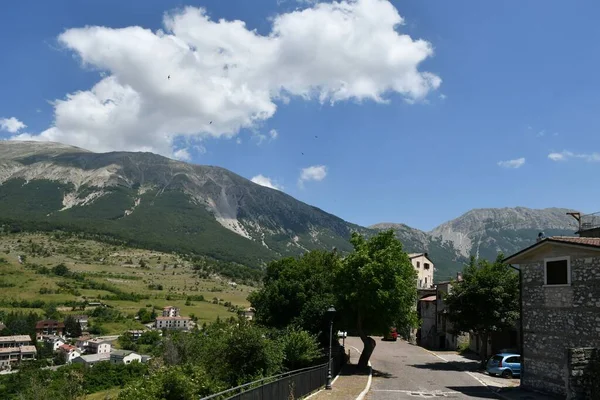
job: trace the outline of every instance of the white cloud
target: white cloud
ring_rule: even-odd
[[[279,135],[277,130],[275,129],[271,129],[269,133],[269,134],[271,138],[271,140],[274,140],[278,138],[278,134]]]
[[[299,186],[303,186],[304,182],[309,181],[321,181],[325,178],[327,174],[327,170],[326,166],[322,165],[314,165],[316,166],[311,166],[302,169],[298,182]]]
[[[498,162],[499,167],[508,168],[516,169],[522,167],[525,163],[525,158],[520,158],[516,159],[503,161]]]
[[[277,190],[283,190],[283,186],[276,184],[272,179],[259,174],[260,175],[254,176],[251,180],[251,181],[262,186]]]
[[[541,137],[545,136],[546,132],[545,130],[543,130],[539,131],[536,135],[537,137]]]
[[[600,153],[595,152],[591,153],[574,153],[570,151],[565,150],[561,152],[553,152],[548,154],[548,158],[553,161],[566,161],[569,159],[576,158],[581,159],[587,162],[600,162]]]
[[[40,134],[39,139],[59,141],[98,151],[119,150],[143,151],[148,150],[171,155],[176,138],[233,137],[243,128],[255,128],[275,114],[278,102],[299,99],[333,103],[346,100],[385,102],[387,94],[396,93],[411,101],[422,100],[440,85],[441,79],[432,73],[419,71],[420,63],[433,55],[433,47],[429,42],[400,33],[397,28],[405,22],[393,5],[388,0],[348,0],[339,2],[318,3],[308,8],[277,15],[272,20],[271,32],[265,36],[247,28],[243,21],[211,20],[205,9],[189,7],[165,14],[164,29],[155,32],[136,26],[115,29],[97,26],[69,29],[58,37],[59,43],[79,56],[84,67],[97,69],[102,77],[92,88],[71,93],[54,102],[54,125]]]
[[[184,161],[190,161],[191,159],[191,155],[187,148],[181,148],[181,149],[174,151],[173,155],[176,159]]]
[[[446,95],[442,93],[442,94],[439,95],[439,97],[441,100],[445,100],[447,97],[447,95]]]
[[[242,142],[241,138],[237,138],[236,140],[236,144],[242,144]]]
[[[1,118],[0,121],[0,130],[6,131],[10,133],[16,133],[22,129],[26,128],[28,126],[16,118],[14,117],[10,117],[12,118]]]

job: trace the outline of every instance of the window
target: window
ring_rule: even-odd
[[[421,262],[417,261],[417,268],[420,268],[420,263]]]
[[[430,265],[429,263],[424,263],[424,267],[425,269],[429,269]]]
[[[514,356],[512,357],[508,357],[505,361],[506,363],[515,364],[519,364],[520,362],[520,357]]]
[[[423,280],[419,279],[419,287],[422,287],[422,281]]]
[[[427,287],[428,279],[429,278],[425,277],[425,287]]]
[[[570,285],[571,282],[570,259],[569,257],[563,257],[559,258],[553,258],[545,260],[545,285]]]

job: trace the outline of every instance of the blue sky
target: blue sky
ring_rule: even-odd
[[[223,166],[249,179],[262,175],[294,197],[355,223],[402,222],[426,231],[473,208],[516,206],[574,208],[584,212],[600,211],[600,186],[593,180],[600,168],[600,77],[600,54],[596,50],[600,27],[595,21],[600,5],[590,0],[572,4],[545,1],[507,2],[408,0],[391,2],[405,23],[396,28],[386,2],[370,0],[346,3],[351,22],[335,19],[335,9],[293,0],[164,1],[67,0],[55,2],[24,0],[1,4],[0,47],[4,56],[0,66],[0,119],[5,118],[0,138],[14,137],[64,141],[94,150],[150,150],[196,163]],[[226,60],[232,71],[225,81],[215,78],[213,66]],[[410,36],[410,42],[394,41],[397,33]],[[170,27],[163,22],[164,13],[173,16]],[[278,40],[271,35],[273,23],[278,25]],[[245,26],[228,23],[234,20],[245,21]],[[319,12],[300,14],[316,6]],[[197,13],[198,7],[204,7],[207,15]],[[224,55],[212,51],[224,47]],[[345,29],[354,34],[348,41]]]

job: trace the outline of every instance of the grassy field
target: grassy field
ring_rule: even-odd
[[[120,389],[116,388],[118,389],[110,389],[103,391],[94,393],[86,396],[84,400],[112,400],[117,398],[120,391]]]
[[[126,321],[102,323],[102,327],[107,330],[106,334],[117,334],[127,329],[138,328],[142,325],[133,319],[133,315],[142,307],[154,307],[160,309],[168,305],[180,307],[182,315],[188,316],[192,314],[198,318],[199,323],[211,321],[218,317],[225,318],[235,315],[222,304],[227,302],[240,307],[248,307],[247,296],[254,288],[247,286],[230,284],[227,279],[214,276],[202,278],[193,270],[192,265],[175,254],[136,249],[72,237],[61,237],[54,234],[12,234],[0,236],[0,309],[15,310],[8,304],[16,300],[40,300],[63,305],[68,302],[101,301],[132,317]],[[110,291],[86,287],[83,283],[72,278],[39,273],[39,267],[51,268],[63,263],[72,272],[81,273],[86,280],[107,285],[127,294],[132,293],[149,297],[140,301],[104,300],[98,298],[115,295]],[[77,314],[90,314],[91,309],[73,310],[69,307],[60,307],[61,312]],[[187,297],[203,295],[206,301],[187,301]],[[41,311],[38,309],[18,308],[24,311]]]

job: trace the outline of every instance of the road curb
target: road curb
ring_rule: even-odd
[[[367,384],[365,388],[359,395],[356,399],[357,400],[363,400],[366,395],[369,391],[372,383],[372,365],[370,360],[368,364],[369,368],[369,374]],[[352,348],[360,354],[361,356],[362,352],[355,347],[350,345],[348,346]]]

